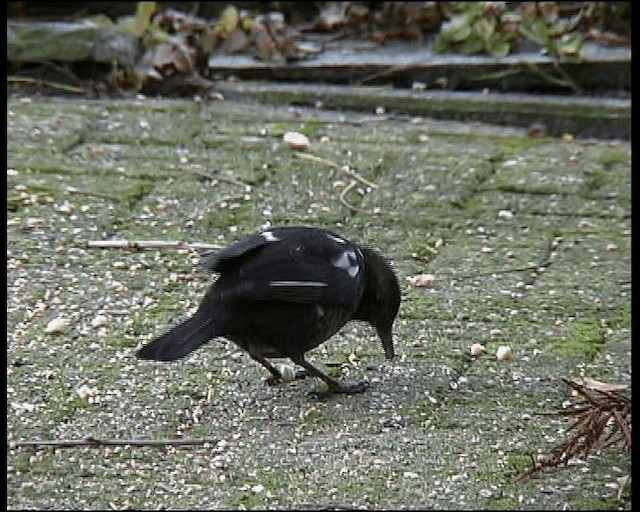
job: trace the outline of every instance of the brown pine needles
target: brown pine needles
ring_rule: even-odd
[[[582,456],[587,457],[598,445],[602,450],[615,444],[621,445],[626,453],[631,454],[631,399],[617,390],[613,391],[602,389],[596,389],[590,393],[584,385],[565,379],[561,379],[568,385],[576,391],[582,400],[573,409],[554,413],[541,413],[536,416],[552,418],[575,418],[574,423],[568,428],[567,432],[572,434],[569,440],[553,449],[551,458],[538,463],[534,458],[534,466],[521,472],[513,478],[514,483],[537,473],[555,467],[566,466],[570,459]]]

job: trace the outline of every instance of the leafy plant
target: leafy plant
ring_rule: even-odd
[[[439,53],[452,50],[468,55],[488,53],[496,57],[504,57],[519,47],[525,40],[542,47],[543,52],[557,58],[572,59],[580,59],[583,43],[583,36],[574,30],[582,18],[581,11],[575,16],[568,19],[560,17],[558,5],[554,2],[526,3],[520,4],[519,10],[508,11],[505,2],[475,2],[471,3],[458,3],[454,6],[458,12],[436,37],[432,51]]]
[[[134,16],[127,16],[120,19],[118,23],[122,30],[129,32],[138,37],[145,38],[148,45],[168,40],[170,35],[156,24],[152,22],[152,18],[158,9],[156,2],[138,2],[136,6],[136,12]]]
[[[434,41],[433,52],[442,53],[451,48],[468,55],[483,53],[489,53],[496,57],[504,57],[512,51],[517,34],[512,27],[512,19],[508,16],[503,19],[505,8],[504,2],[488,2],[480,3],[461,3],[456,7],[462,12],[452,18],[449,25],[443,28]]]

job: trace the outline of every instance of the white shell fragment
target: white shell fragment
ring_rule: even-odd
[[[505,220],[509,220],[513,218],[514,216],[513,212],[509,210],[500,210],[498,213],[498,218]]]
[[[471,345],[470,350],[470,354],[473,356],[478,356],[482,354],[486,349],[484,345],[477,343],[475,343]]]
[[[295,368],[289,365],[279,363],[275,365],[276,369],[280,372],[281,376],[283,382],[286,383],[294,381],[296,377],[296,373]]]
[[[92,319],[91,324],[94,327],[100,327],[104,326],[108,324],[108,318],[104,315],[97,315],[96,317]]]
[[[508,361],[512,359],[512,350],[510,346],[499,346],[497,350],[496,351],[496,357],[498,361]]]
[[[283,140],[289,149],[300,150],[305,150],[310,146],[310,142],[307,136],[301,133],[297,132],[293,132],[289,131],[291,132],[286,132],[283,136]]]
[[[84,400],[88,400],[92,397],[97,394],[97,389],[93,388],[88,387],[90,386],[85,385],[81,385],[75,389],[76,394],[82,399]]]
[[[63,317],[58,317],[51,320],[47,325],[44,331],[49,334],[54,334],[59,333],[63,331],[70,325],[70,321]]]
[[[419,274],[415,276],[408,276],[406,279],[412,286],[417,287],[432,287],[434,283],[435,279],[435,274]]]

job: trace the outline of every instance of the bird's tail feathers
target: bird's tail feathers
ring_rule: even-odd
[[[141,359],[161,361],[171,361],[179,359],[187,355],[217,335],[215,316],[205,312],[198,310],[193,316],[173,328],[161,336],[144,346],[136,353],[137,357]]]

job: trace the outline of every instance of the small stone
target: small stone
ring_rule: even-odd
[[[296,377],[296,371],[292,366],[280,363],[275,365],[276,369],[280,372],[281,378],[284,383],[288,383],[294,381]]]
[[[71,213],[75,210],[75,206],[67,201],[64,202],[64,203],[56,208],[59,212],[66,213]]]
[[[300,150],[305,150],[310,146],[310,142],[307,136],[301,133],[297,132],[293,132],[289,131],[291,132],[286,132],[283,136],[283,140],[289,149]]]
[[[108,319],[109,318],[104,315],[97,315],[96,317],[92,319],[91,324],[94,327],[100,327],[104,326],[108,324]]]
[[[85,385],[84,385],[77,387],[75,390],[76,394],[83,400],[87,400],[93,396],[98,392],[95,388],[91,388]]]
[[[432,287],[434,283],[435,279],[435,275],[431,274],[421,274],[414,276],[408,276],[406,279],[412,286],[417,287]]]
[[[484,345],[477,343],[475,343],[471,345],[470,350],[470,354],[473,356],[478,356],[482,354],[486,349]]]
[[[499,346],[496,352],[496,357],[498,361],[510,361],[512,358],[512,350],[510,346]]]
[[[514,216],[513,212],[512,212],[509,210],[500,210],[498,213],[498,218],[506,220],[509,220],[513,218]]]
[[[44,331],[49,334],[55,334],[59,333],[63,331],[70,325],[70,321],[63,317],[58,317],[51,320],[47,325]]]

